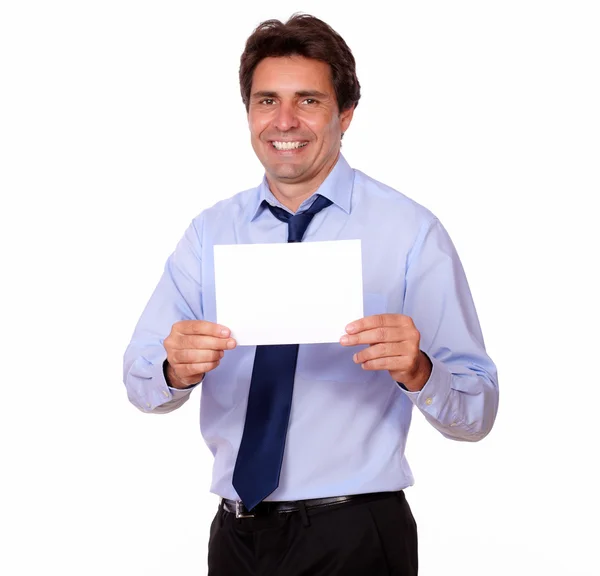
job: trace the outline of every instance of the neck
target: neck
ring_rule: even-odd
[[[330,173],[335,165],[339,156],[339,151],[330,166],[326,166],[313,178],[308,181],[295,183],[276,180],[271,178],[267,172],[266,177],[270,190],[278,201],[284,206],[295,213],[303,202],[315,193]]]

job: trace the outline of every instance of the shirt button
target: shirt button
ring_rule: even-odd
[[[151,404],[149,403],[146,404],[147,408],[151,408]]]
[[[167,398],[169,397],[169,393],[165,390],[163,390],[163,395]]]
[[[425,402],[427,405],[431,405],[433,401],[431,397],[428,397],[425,401]]]

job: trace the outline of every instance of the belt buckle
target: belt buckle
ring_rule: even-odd
[[[242,501],[236,501],[236,519],[245,518],[254,518],[256,514],[249,513],[246,509]]]

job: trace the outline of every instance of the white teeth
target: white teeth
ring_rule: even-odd
[[[300,148],[306,146],[307,142],[301,143],[303,142],[281,142],[275,141],[271,144],[278,150],[290,150]]]

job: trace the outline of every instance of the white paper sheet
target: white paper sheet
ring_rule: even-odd
[[[229,328],[238,345],[298,344],[338,342],[349,322],[363,317],[363,295],[361,240],[294,243],[221,245],[214,246],[217,322]]]

